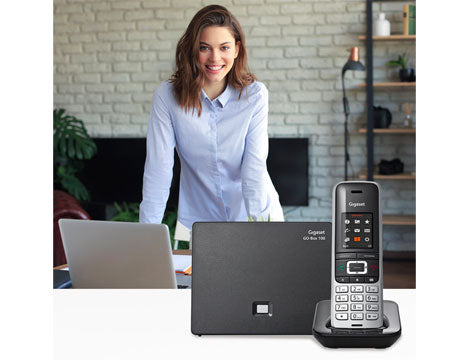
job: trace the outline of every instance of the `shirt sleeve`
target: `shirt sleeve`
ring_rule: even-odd
[[[267,221],[270,214],[270,202],[267,185],[268,184],[266,163],[268,152],[268,133],[267,129],[268,123],[268,90],[261,84],[260,96],[255,103],[255,109],[248,130],[245,141],[245,146],[241,168],[242,188],[243,197],[248,215],[255,221],[262,220]]]
[[[175,137],[168,108],[161,95],[162,86],[155,93],[149,121],[146,146],[147,148],[147,153],[144,170],[143,183],[143,198],[140,206],[139,221],[145,223],[161,223],[169,194],[173,171],[174,159]]]

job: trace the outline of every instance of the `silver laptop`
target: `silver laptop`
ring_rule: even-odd
[[[59,224],[70,273],[73,288],[177,288],[168,228],[165,224],[153,224],[101,221],[66,219],[60,219]]]

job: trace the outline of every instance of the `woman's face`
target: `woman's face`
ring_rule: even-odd
[[[217,26],[211,26],[205,28],[202,32],[200,37],[199,52],[199,64],[203,67],[205,74],[205,79],[206,85],[214,85],[220,82],[224,81],[225,77],[231,69],[238,54],[239,48],[239,41],[237,44],[229,28]]]

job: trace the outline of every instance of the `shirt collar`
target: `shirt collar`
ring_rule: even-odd
[[[232,86],[228,84],[223,92],[217,98],[213,100],[213,102],[217,101],[222,105],[220,106],[225,107],[226,104],[231,96],[231,95],[233,91],[234,90]],[[211,103],[212,102],[203,89],[201,89],[201,92],[202,100],[208,99]]]

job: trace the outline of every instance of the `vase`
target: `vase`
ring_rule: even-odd
[[[405,68],[407,69],[400,69],[399,71],[399,75],[401,82],[411,82],[415,81],[415,74],[414,69],[410,68]]]

